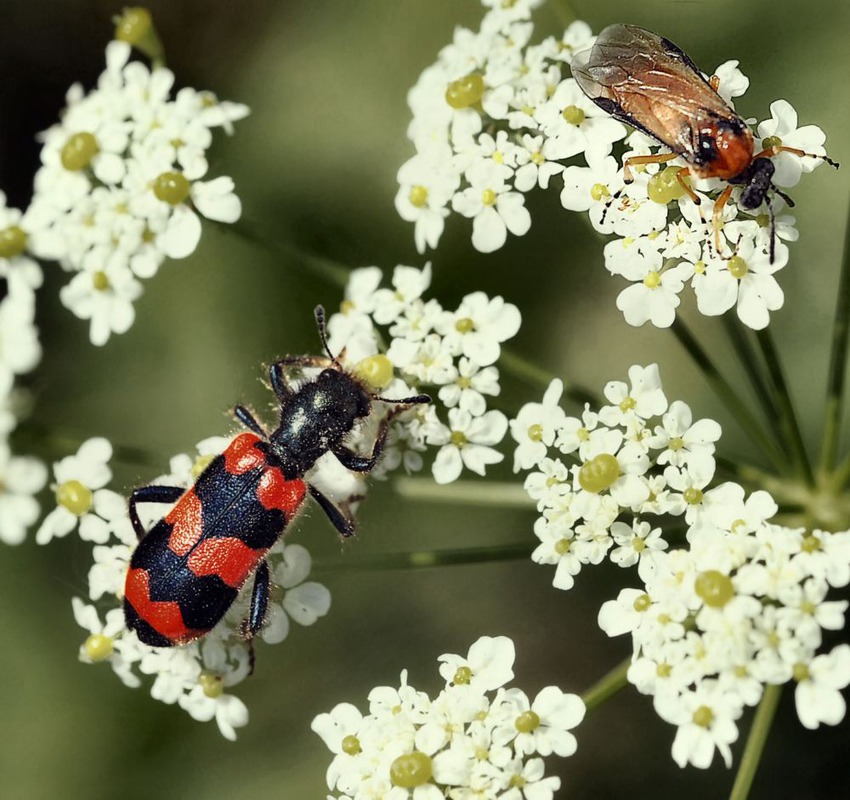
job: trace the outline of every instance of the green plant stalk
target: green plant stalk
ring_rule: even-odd
[[[393,489],[401,496],[409,500],[468,505],[480,505],[504,508],[530,509],[536,506],[535,501],[531,499],[519,483],[463,480],[444,485],[438,485],[430,478],[399,477],[392,481]]]
[[[678,317],[670,328],[680,343],[696,362],[711,387],[724,402],[753,442],[758,445],[780,473],[787,472],[787,460],[761,425],[753,416],[747,406],[729,383],[721,374],[704,349]]]
[[[332,260],[310,253],[299,247],[278,240],[259,231],[255,223],[243,218],[233,224],[220,224],[219,229],[226,234],[230,233],[260,247],[275,256],[284,256],[291,260],[290,265],[340,288],[346,288],[351,270]]]
[[[515,353],[511,349],[502,347],[498,364],[506,372],[528,383],[534,384],[546,389],[552,381],[558,376]],[[583,407],[586,402],[597,406],[603,403],[597,394],[586,388],[563,380],[565,396]]]
[[[764,365],[760,363],[759,358],[749,336],[749,329],[744,326],[737,317],[725,313],[722,317],[722,323],[751,385],[756,398],[775,438],[783,443],[784,449],[789,449],[791,444],[787,439],[785,432],[779,422],[780,416],[775,388],[771,386],[764,376]]]
[[[425,568],[522,560],[528,559],[533,551],[529,543],[487,547],[465,548],[378,554],[371,556],[333,559],[333,561],[317,559],[314,566],[314,573],[318,574],[348,571],[352,569],[382,571]]]
[[[779,701],[783,685],[767,685],[755,715],[747,740],[745,748],[730,796],[730,800],[747,800],[765,745]]]
[[[791,398],[780,360],[771,334],[767,328],[756,332],[756,337],[767,365],[771,380],[776,390],[781,424],[791,445],[791,451],[798,474],[810,487],[815,483],[810,462],[803,441],[796,413]]]
[[[840,432],[840,421],[846,382],[848,339],[850,332],[850,218],[846,226],[836,308],[833,324],[824,419],[824,426],[820,452],[819,471],[822,477],[827,475],[835,466]]]
[[[631,658],[627,658],[601,678],[586,691],[581,696],[588,712],[592,711],[628,685],[627,673],[631,663]]]

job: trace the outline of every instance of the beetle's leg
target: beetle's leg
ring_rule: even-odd
[[[268,434],[259,422],[255,418],[251,412],[244,405],[237,405],[234,410],[234,414],[238,421],[261,438],[265,440],[269,438]]]
[[[311,494],[335,527],[343,537],[348,538],[354,536],[356,532],[356,523],[347,502],[339,506],[334,503],[312,484],[307,484]],[[359,495],[352,499],[361,499]],[[351,497],[348,502],[351,502]]]
[[[355,472],[368,472],[375,467],[383,451],[387,437],[389,422],[387,418],[381,421],[371,454],[367,456],[361,455],[341,445],[331,451],[342,464],[348,469]]]
[[[712,222],[714,237],[715,248],[718,256],[722,257],[720,242],[720,234],[723,209],[729,200],[734,188],[732,184],[728,184],[724,190],[718,197],[715,203],[712,216]]]
[[[171,504],[175,502],[185,493],[186,489],[179,487],[159,485],[150,485],[133,490],[128,503],[129,517],[134,531],[140,540],[147,534],[139,518],[136,507],[138,503],[154,503]]]
[[[788,152],[800,158],[807,157],[819,159],[824,161],[837,169],[840,166],[839,163],[824,155],[818,155],[806,152],[802,150],[782,145],[774,145],[764,149],[753,157],[753,160],[763,157],[772,157],[781,152]]]
[[[263,624],[267,612],[270,593],[270,574],[267,562],[262,560],[255,573],[250,606],[248,615],[242,622],[242,634],[249,644],[249,675],[254,672],[255,657],[253,641]]]
[[[623,176],[625,183],[630,184],[634,179],[631,173],[631,167],[634,165],[659,164],[668,162],[677,158],[679,154],[670,152],[672,153],[664,153],[649,155],[635,156],[625,159],[623,166]]]

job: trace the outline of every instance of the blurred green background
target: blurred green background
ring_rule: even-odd
[[[460,24],[477,29],[483,9],[473,0],[246,0],[240,3],[163,0],[150,6],[178,82],[249,104],[253,114],[213,148],[211,174],[234,176],[246,219],[292,249],[276,256],[236,235],[208,228],[194,257],[165,265],[137,305],[138,321],[129,333],[96,350],[87,341],[87,326],[60,307],[57,293],[66,276],[49,267],[38,313],[47,357],[29,382],[35,393],[34,419],[58,437],[80,440],[97,434],[148,451],[152,464],[117,463],[115,487],[128,489],[165,470],[168,458],[204,437],[234,429],[226,413],[238,401],[266,407],[260,366],[278,355],[317,349],[311,310],[318,301],[335,309],[341,292],[304,269],[303,250],[349,266],[423,264],[413,246],[413,228],[394,214],[395,170],[408,157],[406,92]],[[533,542],[532,513],[401,500],[388,485],[376,485],[361,510],[359,540],[343,549],[321,513],[305,513],[291,539],[308,545],[334,602],[330,616],[277,647],[260,647],[257,674],[238,689],[252,716],[236,743],[223,741],[214,724],[203,724],[120,684],[107,666],[82,666],[75,655],[83,634],[71,619],[70,596],[83,595],[91,550],[72,537],[47,547],[0,548],[0,626],[3,648],[0,694],[0,798],[231,798],[323,798],[328,752],[308,728],[313,715],[348,700],[364,708],[372,686],[396,682],[403,667],[419,689],[439,690],[435,659],[443,652],[463,653],[479,635],[509,634],[517,643],[516,684],[531,694],[549,683],[580,693],[630,652],[627,639],[609,640],[596,628],[596,611],[623,576],[616,569],[587,569],[569,594],[551,588],[552,570],[527,561],[402,571],[366,569],[363,564],[378,553]],[[824,167],[793,190],[801,238],[780,278],[788,300],[772,323],[802,416],[807,442],[816,445],[850,181],[850,106],[847,89],[850,4],[783,0],[573,1],[574,11],[597,30],[613,22],[633,22],[658,31],[680,45],[706,70],[735,57],[753,84],[739,107],[744,116],[765,118],[771,101],[783,97],[827,132],[829,154],[846,165],[838,174]],[[469,221],[453,218],[435,254],[432,295],[451,308],[470,290],[501,294],[521,308],[525,321],[513,349],[555,373],[597,389],[635,363],[660,362],[667,394],[724,423],[723,456],[757,458],[668,331],[628,328],[613,303],[623,286],[603,271],[600,241],[579,216],[562,212],[555,190],[528,197],[534,223],[529,234],[487,257],[471,249]],[[93,86],[119,5],[99,0],[4,2],[0,46],[0,184],[14,205],[25,207],[39,155],[32,135],[52,124],[72,80]],[[627,690],[596,712],[580,727],[578,755],[550,766],[563,777],[562,798],[723,797],[734,776],[724,768],[679,770],[668,755],[674,731],[655,717],[649,700]],[[844,797],[850,725],[807,733],[794,719],[791,692],[786,692],[752,796],[766,798]],[[701,342],[740,377],[718,321],[694,321]],[[509,414],[542,391],[507,378],[500,404]],[[544,6],[536,16],[540,37],[564,28],[558,13]],[[44,444],[40,452],[53,459],[64,453]],[[684,315],[696,320],[686,299]]]

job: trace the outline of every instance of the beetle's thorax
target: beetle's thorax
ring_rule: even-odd
[[[303,475],[321,456],[339,446],[358,420],[369,415],[371,407],[371,397],[354,378],[339,369],[329,368],[322,371],[317,378],[304,384],[281,404],[279,425],[269,439],[269,455],[280,464],[287,477]]]

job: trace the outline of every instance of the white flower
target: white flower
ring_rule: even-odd
[[[481,161],[475,164],[466,174],[471,186],[454,195],[452,202],[454,210],[466,217],[473,218],[472,244],[478,251],[485,253],[494,252],[505,244],[508,231],[517,236],[522,236],[530,229],[531,217],[524,205],[524,195],[512,191],[498,171],[490,163]]]
[[[436,456],[432,472],[437,483],[449,483],[459,478],[463,465],[480,475],[484,475],[486,466],[501,462],[504,456],[491,447],[502,441],[507,430],[508,420],[501,411],[492,410],[479,417],[473,417],[467,412],[456,408],[448,411],[449,424],[436,426],[428,435],[428,442],[441,447]]]
[[[446,347],[452,352],[466,356],[471,362],[479,366],[488,366],[498,360],[500,353],[500,344],[516,335],[521,323],[521,315],[517,307],[498,296],[490,298],[483,292],[478,291],[465,296],[457,310],[451,314],[445,314],[436,327],[443,334]]]
[[[112,477],[108,462],[112,455],[112,445],[104,438],[97,437],[88,440],[81,445],[76,455],[66,457],[54,465],[55,484],[50,485],[56,495],[57,507],[47,515],[36,534],[36,543],[47,544],[52,538],[66,536],[80,521],[81,533],[89,524],[99,530],[100,524],[90,512],[95,506],[96,497],[107,497],[107,504],[111,506],[111,492],[104,493],[103,488]]]
[[[836,647],[828,654],[816,656],[808,665],[800,664],[795,667],[794,676],[797,681],[795,692],[796,709],[801,722],[807,729],[816,729],[821,724],[836,725],[843,720],[846,712],[846,703],[840,691],[850,684],[850,645],[842,644]]]
[[[784,100],[777,100],[770,104],[771,119],[760,123],[757,130],[759,137],[763,139],[779,140],[779,145],[800,150],[811,155],[825,155],[824,145],[825,135],[819,127],[812,125],[797,128],[798,120],[797,114],[791,104]],[[772,158],[776,170],[772,179],[775,184],[781,187],[790,188],[798,183],[803,172],[810,172],[822,163],[822,159],[807,157],[800,157],[792,153],[781,152]]]
[[[655,696],[655,708],[662,718],[678,727],[672,750],[673,759],[681,768],[689,764],[706,770],[712,762],[715,749],[719,751],[728,768],[732,763],[730,744],[737,740],[738,730],[735,721],[741,716],[743,703],[736,694],[724,690],[717,681],[707,680],[699,683],[694,691],[687,691],[679,695],[664,693]]]
[[[288,634],[290,618],[302,625],[309,626],[328,613],[331,603],[330,593],[326,587],[315,582],[305,582],[305,578],[309,575],[312,563],[309,552],[303,546],[296,544],[282,546],[282,556],[279,562],[274,565],[271,571],[271,583],[284,591],[282,602],[278,603],[274,602],[270,603],[265,625],[262,629],[260,635],[266,643],[273,644],[283,641]]]
[[[60,298],[63,304],[80,318],[90,320],[90,338],[93,344],[100,346],[104,345],[112,333],[124,333],[131,327],[135,317],[133,302],[141,296],[142,288],[129,269],[117,263],[104,265],[103,269],[92,272],[84,271],[78,272],[68,285],[60,289]]]
[[[414,234],[417,251],[423,254],[427,248],[436,248],[444,228],[444,220],[449,214],[448,204],[460,185],[460,175],[450,168],[450,148],[443,144],[439,150],[418,154],[402,165],[397,174],[399,189],[395,199],[396,210],[404,220],[415,223]]]
[[[1,443],[0,448],[0,513],[0,540],[8,544],[20,544],[25,538],[27,529],[35,523],[39,516],[40,506],[34,496],[45,486],[47,479],[47,469],[40,460],[29,456],[13,456],[7,444]]]
[[[545,392],[542,403],[527,403],[520,410],[516,418],[510,421],[511,435],[518,444],[514,454],[513,472],[530,469],[537,464],[546,456],[547,448],[553,444],[557,433],[566,416],[559,404],[563,390],[563,382],[554,378]]]
[[[481,692],[492,691],[501,687],[514,678],[513,667],[515,656],[515,648],[512,640],[504,636],[493,637],[481,636],[470,648],[466,658],[452,654],[443,654],[437,660],[442,663],[438,671],[447,683],[466,685]]]

